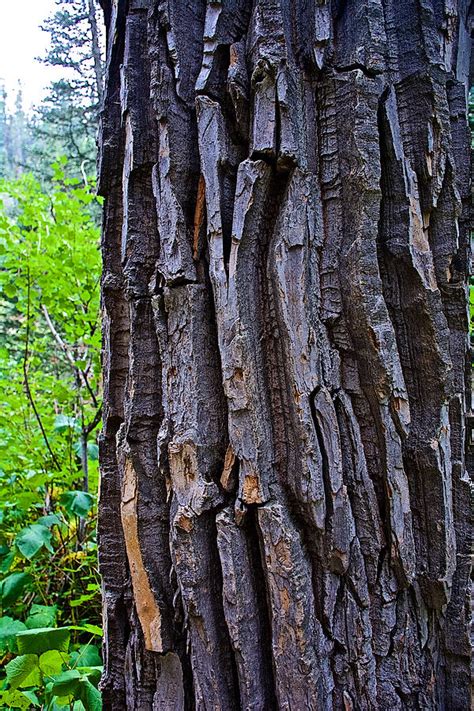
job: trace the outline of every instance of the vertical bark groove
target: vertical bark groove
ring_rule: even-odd
[[[469,699],[468,581],[471,538],[465,416],[469,406],[466,288],[468,262],[469,190],[466,88],[469,61],[467,1],[319,0],[316,4],[275,0],[120,0],[103,2],[107,31],[107,75],[100,135],[99,188],[105,199],[103,233],[104,426],[101,440],[100,561],[104,590],[104,707],[108,709],[205,710],[465,709]]]

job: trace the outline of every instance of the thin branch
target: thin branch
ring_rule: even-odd
[[[94,63],[94,69],[99,107],[99,111],[103,103],[103,72],[99,38],[99,34],[95,9],[94,0],[88,0],[88,16],[91,33],[92,45],[92,55]]]
[[[84,431],[88,434],[90,434],[100,422],[102,417],[102,406],[101,404],[96,412],[93,419],[92,420],[89,424],[84,426]]]
[[[30,327],[30,272],[28,266],[27,271],[27,315],[26,336],[23,363],[23,370],[25,391],[41,431],[45,443],[49,453],[56,468],[59,472],[61,469],[59,463],[52,449],[40,416],[33,398],[29,383],[28,376],[29,345]]]
[[[76,365],[74,357],[68,346],[61,337],[54,325],[47,309],[45,305],[42,305],[42,309],[48,326],[54,338],[66,357],[71,366],[78,381],[81,382],[88,392],[92,400],[95,407],[99,407],[99,404],[95,395],[90,385],[86,374]]]
[[[85,172],[85,164],[89,162],[88,160],[84,159],[81,163],[80,168],[84,183],[85,188],[88,188],[88,183],[87,176]]]

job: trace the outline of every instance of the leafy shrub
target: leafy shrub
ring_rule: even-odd
[[[52,710],[65,705],[77,709],[100,709],[100,695],[97,690],[101,661],[95,641],[100,633],[100,601],[96,554],[96,497],[98,476],[98,451],[96,436],[101,414],[99,295],[99,232],[92,216],[98,204],[90,189],[64,177],[62,162],[55,165],[55,187],[47,193],[27,174],[16,181],[0,183],[0,193],[4,198],[0,213],[0,317],[4,325],[0,337],[0,658],[0,708],[29,708],[37,706]]]

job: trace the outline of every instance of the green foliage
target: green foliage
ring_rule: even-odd
[[[99,313],[99,232],[92,215],[98,203],[90,189],[66,177],[62,160],[54,166],[54,186],[47,192],[28,174],[15,181],[0,183],[0,283],[0,314],[3,324],[0,342],[0,609],[0,708],[32,708],[36,706],[52,710],[65,705],[79,709],[98,709],[101,705],[97,687],[101,663],[99,650],[91,641],[101,635],[99,587],[96,559],[96,506],[98,474],[97,430],[101,415],[100,336]]]
[[[76,710],[99,711],[102,707],[100,693],[97,688],[102,668],[99,650],[91,641],[87,644],[76,645],[70,650],[70,633],[68,628],[44,628],[32,631],[10,632],[10,637],[14,636],[13,645],[19,654],[5,664],[5,677],[0,688],[0,700],[2,707],[26,709],[37,706],[50,711],[62,706],[74,706]],[[9,624],[12,629],[15,621],[10,620]]]

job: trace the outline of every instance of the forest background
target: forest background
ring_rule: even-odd
[[[22,86],[9,95],[0,81],[0,408],[0,708],[73,708],[77,711],[102,708],[98,687],[101,671],[100,640],[101,634],[100,585],[97,567],[96,522],[98,476],[98,437],[101,415],[99,288],[100,274],[100,204],[95,195],[96,138],[103,78],[102,12],[94,0],[59,0],[53,13],[41,26],[49,36],[49,48],[40,61],[55,68],[58,78],[49,87],[42,102],[31,110],[24,109]]]
[[[65,707],[77,711],[102,708],[98,683],[101,672],[100,640],[101,634],[100,583],[97,565],[96,526],[98,471],[98,438],[101,416],[100,323],[99,287],[100,277],[100,201],[95,195],[96,136],[103,89],[104,54],[101,10],[94,0],[56,0],[56,10],[42,25],[50,38],[49,49],[41,61],[59,70],[60,78],[52,83],[43,101],[32,111],[24,111],[21,87],[12,98],[0,83],[0,378],[0,708],[27,709],[37,707],[52,711]],[[474,130],[474,92],[470,93],[470,122]],[[472,328],[474,313],[474,287],[472,283],[470,303]]]

